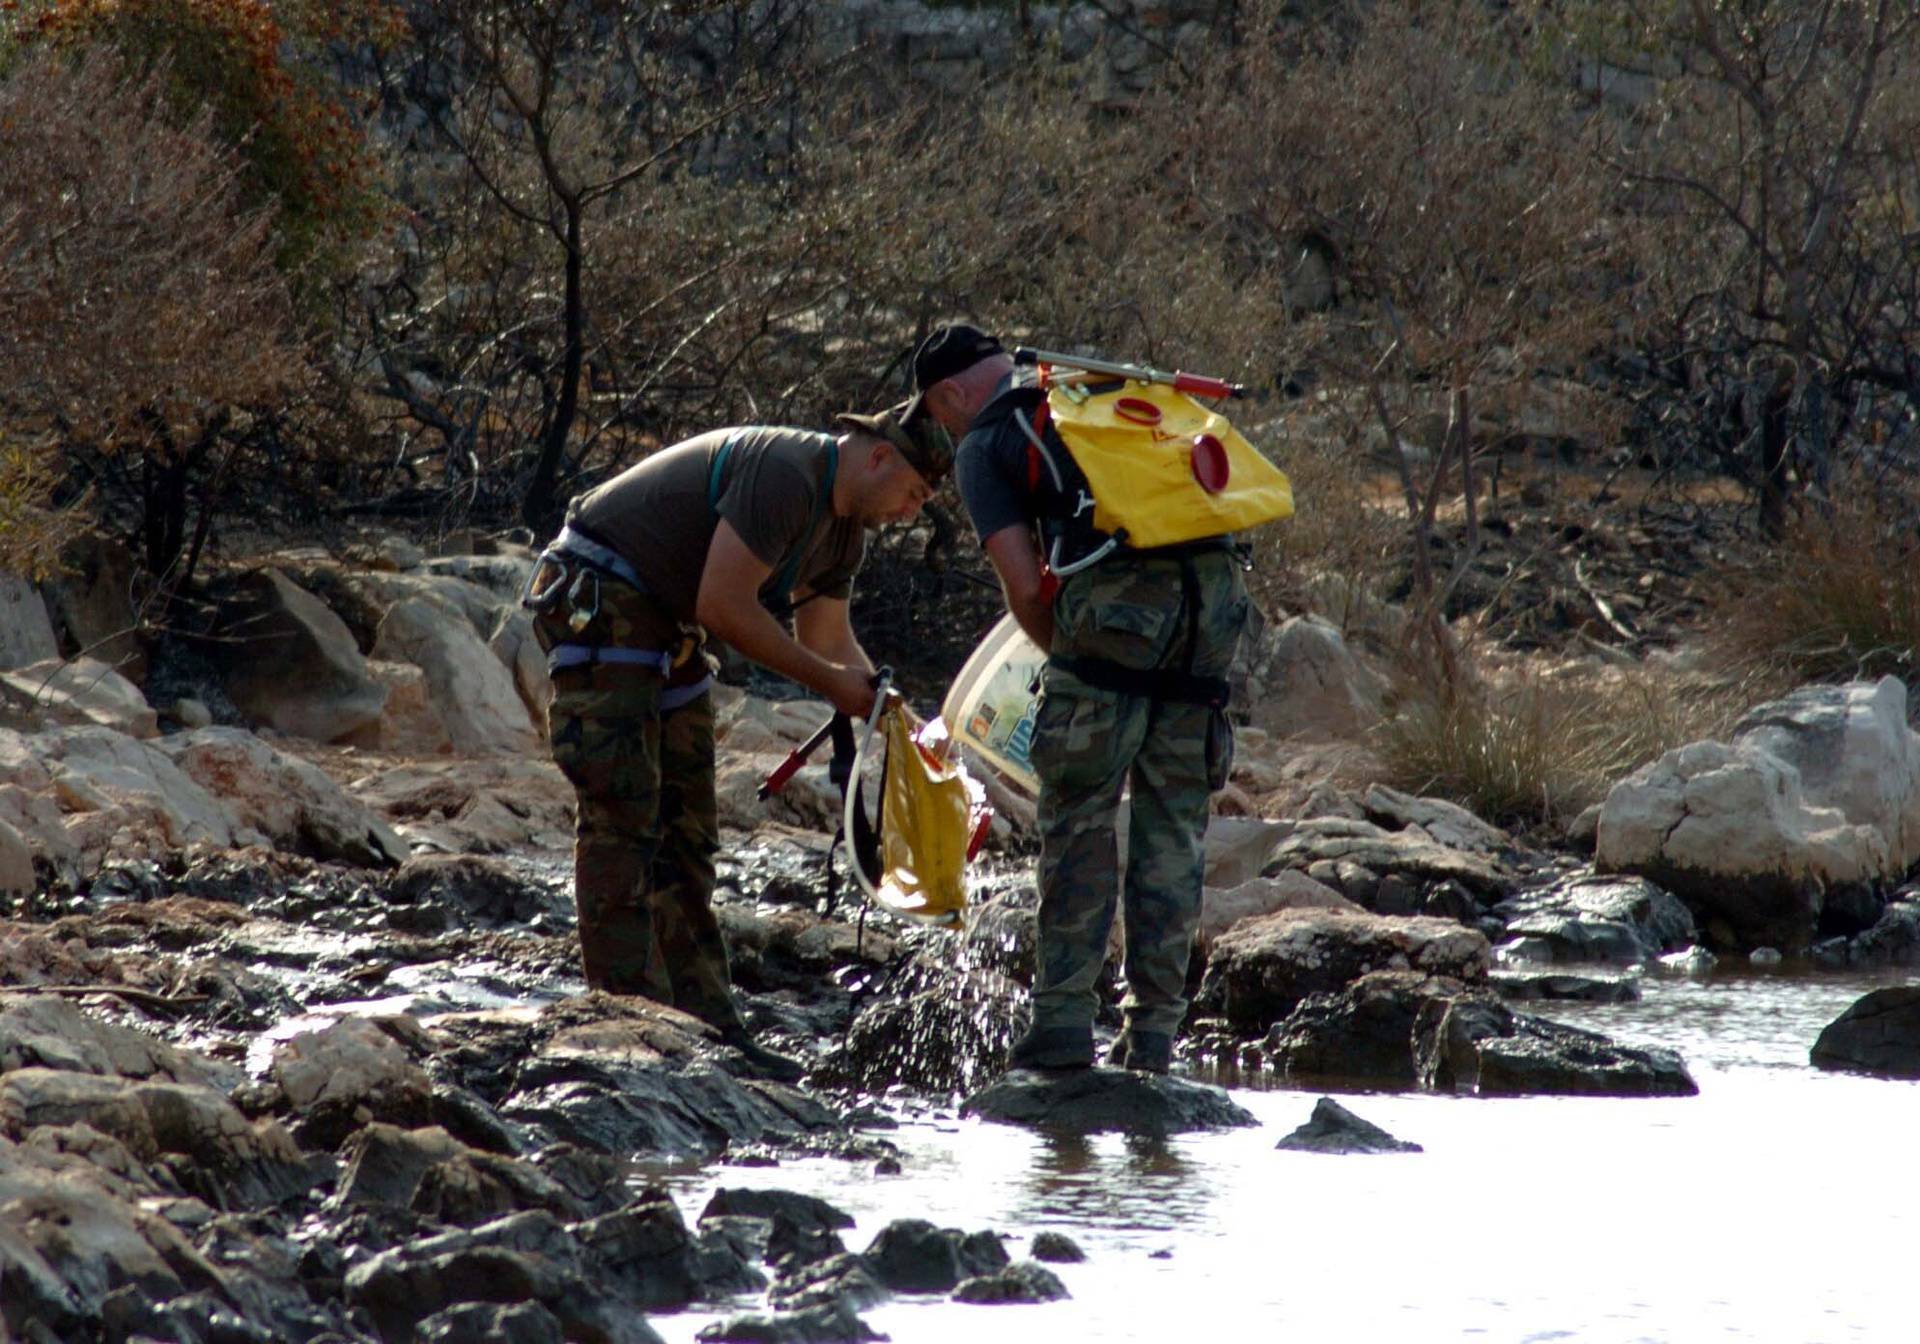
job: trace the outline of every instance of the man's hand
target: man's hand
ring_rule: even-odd
[[[835,664],[828,684],[814,687],[830,700],[838,711],[855,718],[866,719],[873,710],[876,694],[868,672],[861,668]]]

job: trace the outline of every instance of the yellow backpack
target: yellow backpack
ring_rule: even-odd
[[[1224,418],[1171,385],[1127,379],[1092,383],[1079,378],[1067,382],[1043,364],[1047,417],[1087,480],[1093,499],[1093,525],[1133,548],[1149,549],[1235,532],[1292,515],[1293,501],[1289,479],[1262,455]]]

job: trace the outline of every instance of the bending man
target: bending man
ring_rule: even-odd
[[[709,664],[700,646],[709,632],[760,664],[823,695],[840,711],[862,717],[873,707],[872,666],[848,623],[850,586],[864,554],[864,529],[915,516],[951,464],[951,440],[909,403],[870,416],[840,415],[834,435],[766,426],[718,430],[669,446],[571,502],[564,529],[541,557],[528,593],[553,680],[548,726],[554,758],[576,790],[575,892],[585,980],[591,988],[652,998],[700,1017],[769,1074],[797,1078],[799,1065],[755,1044],[732,998],[726,954],[711,906],[718,835]]]
[[[996,340],[967,325],[936,329],[914,353],[914,377],[927,412],[958,437],[955,475],[978,536],[1001,581],[1008,608],[1047,655],[1030,757],[1040,780],[1039,949],[1031,1027],[1013,1049],[1013,1066],[1065,1070],[1090,1066],[1099,977],[1117,904],[1123,915],[1127,993],[1117,1059],[1128,1068],[1166,1073],[1186,1006],[1186,973],[1200,908],[1209,799],[1230,766],[1231,739],[1224,715],[1226,675],[1250,607],[1227,536],[1146,551],[1121,546],[1090,566],[1074,569],[1107,538],[1092,529],[1086,482],[1051,429],[1044,430],[1048,467],[1031,441],[1034,410],[1043,398],[1030,368],[1017,367]],[[1126,872],[1118,872],[1116,815],[1123,788],[1130,788]],[[1054,592],[1047,557],[1071,573]]]

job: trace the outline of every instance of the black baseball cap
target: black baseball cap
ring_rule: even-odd
[[[914,391],[921,394],[936,384],[964,371],[983,359],[1004,352],[1001,342],[970,324],[956,323],[935,328],[920,344],[913,354]]]

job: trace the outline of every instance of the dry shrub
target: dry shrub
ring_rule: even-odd
[[[101,482],[100,507],[123,509],[144,533],[148,565],[157,573],[174,564],[186,540],[190,479],[202,476],[240,406],[268,402],[297,377],[301,359],[285,280],[276,267],[271,217],[239,208],[238,162],[212,138],[206,119],[175,125],[165,105],[164,69],[128,80],[115,57],[94,51],[74,59],[42,51],[30,53],[0,81],[0,413],[49,454],[60,454],[79,479]]]
[[[1631,668],[1579,666],[1561,670],[1485,671],[1463,688],[1449,688],[1433,677],[1403,673],[1396,679],[1390,713],[1379,730],[1376,747],[1395,785],[1414,792],[1447,798],[1498,824],[1523,827],[1561,824],[1604,797],[1614,783],[1671,748],[1723,733],[1762,693],[1757,683],[1696,674],[1675,666],[1643,665]]]
[[[1714,651],[1728,666],[1768,681],[1781,691],[1799,683],[1889,675],[1912,677],[1920,660],[1920,562],[1920,487],[1877,482],[1857,472],[1822,506],[1804,508],[1777,543],[1764,552],[1731,565],[1719,576],[1723,592],[1710,634]]]

